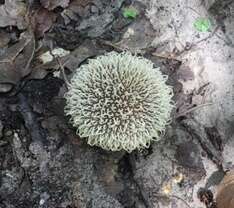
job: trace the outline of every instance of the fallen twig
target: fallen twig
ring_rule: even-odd
[[[182,116],[186,116],[185,115],[194,111],[203,107],[208,106],[214,104],[212,103],[205,103],[200,105],[199,105],[191,108],[183,112],[176,115],[175,117],[176,119]]]
[[[180,63],[181,60],[175,57],[174,54],[172,56],[171,54],[167,55],[160,54],[156,53],[152,53],[152,55],[158,57],[158,58],[162,58],[172,60],[179,61]]]
[[[57,64],[58,62],[59,67],[61,70],[64,81],[68,89],[71,85],[70,82],[69,82],[65,73],[64,64],[65,66],[66,62],[62,64],[59,57],[55,56],[52,52],[52,50],[53,49],[49,48],[49,52],[51,56],[52,56],[55,61],[56,59]]]
[[[57,61],[62,72],[63,78],[65,83],[68,88],[72,86],[71,85],[67,78],[66,73],[65,75],[65,70],[59,58],[60,57],[55,57],[56,61]],[[65,63],[64,64],[65,66]]]

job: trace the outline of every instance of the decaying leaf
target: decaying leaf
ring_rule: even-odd
[[[85,16],[86,18],[87,16],[87,9],[85,9],[86,6],[95,4],[95,1],[93,0],[74,0],[70,2],[69,6],[65,9],[64,10],[61,14],[65,22],[65,24],[67,24],[71,22],[71,20],[77,21],[81,18]],[[97,11],[99,10],[98,8]]]
[[[104,8],[103,7],[103,12],[100,14],[93,15],[91,16],[87,19],[83,19],[79,25],[79,26],[76,27],[76,30],[80,31],[82,34],[86,34],[87,36],[88,37],[93,38],[101,36],[110,26],[112,24],[110,24],[115,18],[114,12],[115,14],[121,7],[123,3],[123,0],[119,0],[108,4],[109,5]]]
[[[71,40],[67,38],[64,38],[68,36],[72,38],[72,34],[79,32],[79,35],[84,36],[88,38],[95,38],[100,36],[106,32],[111,26],[116,18],[116,14],[120,9],[124,1],[122,0],[115,1],[111,1],[107,5],[104,0],[100,1],[86,0],[88,1],[80,0],[75,0],[71,2],[68,8],[64,11],[62,15],[65,20],[65,25],[70,24],[69,19],[75,20],[69,27],[70,31],[62,29],[65,27],[61,27],[61,24],[58,24],[57,27],[55,25],[54,31],[59,31],[64,36],[58,35],[59,39],[67,39],[64,42]],[[89,10],[88,6],[89,3],[91,5]],[[63,45],[61,43],[58,45],[63,47]]]
[[[101,49],[97,48],[95,44],[92,41],[88,40],[84,41],[82,45],[77,48],[77,49],[70,53],[67,52],[70,52],[62,49],[62,52],[60,48],[59,52],[55,50],[56,53],[53,52],[55,56],[59,57],[60,62],[63,66],[71,71],[75,70],[80,64],[88,58],[97,55],[103,54],[105,52]],[[29,78],[34,79],[43,79],[46,75],[52,71],[61,69],[57,59],[52,58],[54,59],[52,61],[43,63],[38,65],[33,68]],[[44,62],[41,60],[41,56],[38,57],[40,62]]]
[[[28,43],[31,40],[29,39],[28,39],[24,37],[20,39],[19,42],[18,42],[12,46],[7,49],[5,53],[0,56],[0,63],[6,63],[13,62],[14,60],[18,55],[24,48]]]
[[[53,12],[43,8],[39,8],[41,9],[37,10],[33,16],[33,26],[35,33],[37,37],[41,37],[43,36],[45,32],[49,30],[53,23],[56,19],[56,14]]]
[[[26,27],[26,23],[24,19],[24,17],[26,13],[26,4],[21,0],[5,0],[5,4],[1,5],[0,8],[0,27],[12,26],[16,26],[20,29],[25,29]]]
[[[52,10],[56,8],[56,7],[60,7],[64,8],[68,6],[70,1],[71,0],[40,0],[41,3],[43,7],[49,10]]]
[[[181,65],[179,69],[176,73],[176,74],[178,78],[178,80],[184,81],[185,83],[185,81],[194,80],[195,77],[193,71],[188,67],[190,66],[182,65]]]
[[[15,84],[23,77],[24,77],[30,73],[31,69],[29,66],[33,57],[34,53],[35,47],[34,37],[30,34],[28,33],[24,33],[18,43],[8,48],[5,52],[0,58],[0,84]],[[6,91],[6,88],[3,88],[4,92]],[[2,90],[0,87],[0,91]]]
[[[9,44],[10,39],[9,34],[3,31],[0,31],[0,48],[7,46],[8,42]]]
[[[234,170],[231,171],[227,173],[227,174],[219,185],[218,188],[217,196],[216,197],[217,207],[220,208],[233,208],[234,206]]]

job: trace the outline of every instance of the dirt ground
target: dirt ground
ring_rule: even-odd
[[[16,0],[0,0],[0,208],[234,208],[234,174],[230,174],[234,166],[234,0],[137,0],[32,0],[28,1]],[[123,152],[109,152],[86,144],[85,139],[79,138],[64,112],[65,100],[63,96],[67,89],[66,83],[76,69],[88,59],[113,50],[118,52],[128,50],[135,54],[143,56],[154,62],[168,78],[168,84],[173,86],[176,107],[172,113],[172,120],[161,140],[152,144],[149,149],[129,153]],[[200,28],[194,24],[201,18],[208,20],[210,25]],[[130,8],[137,13],[132,16],[123,15]]]

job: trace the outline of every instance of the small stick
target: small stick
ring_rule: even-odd
[[[61,62],[59,57],[57,57],[52,53],[52,49],[50,48],[49,47],[49,52],[52,57],[53,55],[53,57],[57,62],[62,72],[62,75],[65,83],[67,87],[67,88],[71,87],[71,85],[67,78],[66,73],[65,75],[65,70],[63,66],[64,65],[65,65],[66,61],[63,65]]]
[[[109,46],[121,52],[125,50],[127,49],[124,49],[117,45],[119,43],[115,44],[114,44],[108,41],[102,41],[104,42],[101,42],[107,46]]]
[[[156,53],[152,53],[152,55],[157,57],[160,58],[168,59],[171,60],[180,61],[182,60],[178,59],[174,56],[169,54],[168,56]]]
[[[64,79],[65,85],[66,83],[67,88],[71,87],[71,85],[67,78],[66,73],[65,75],[65,70],[59,58],[57,57],[55,57],[56,61],[57,61],[62,72],[62,75]]]
[[[213,103],[206,103],[199,105],[195,107],[191,108],[184,112],[180,113],[174,117],[176,118],[176,119],[189,113],[191,113],[191,112],[203,107],[211,105],[213,105]]]

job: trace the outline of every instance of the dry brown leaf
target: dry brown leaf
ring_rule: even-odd
[[[227,173],[227,174],[219,185],[218,188],[217,196],[216,197],[217,207],[220,208],[234,208],[234,170],[231,171]]]
[[[49,10],[52,10],[56,8],[56,7],[60,7],[65,8],[69,5],[70,0],[40,0],[41,3],[43,7]]]
[[[5,0],[5,4],[1,5],[0,8],[0,27],[12,26],[16,26],[20,29],[25,29],[26,27],[26,23],[24,19],[24,17],[26,13],[26,4],[21,0]]]
[[[53,23],[56,19],[56,17],[57,17],[55,13],[46,9],[42,8],[41,8],[36,12],[35,13],[32,18],[33,26],[35,34],[37,37],[41,37],[43,36],[45,32],[49,30]]]
[[[0,84],[15,84],[23,77],[29,74],[31,70],[30,66],[29,66],[33,57],[35,49],[35,43],[34,38],[31,34],[27,33],[25,33],[21,38],[19,42],[7,49],[6,50],[4,54],[0,57]],[[0,92],[3,90],[5,91],[6,89],[1,89],[0,87]]]

